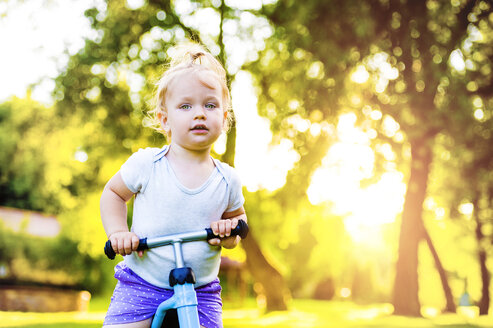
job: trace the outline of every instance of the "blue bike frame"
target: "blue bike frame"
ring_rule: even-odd
[[[195,277],[191,268],[185,266],[181,245],[182,243],[187,242],[203,240],[208,240],[219,237],[212,232],[212,229],[208,228],[203,230],[194,232],[188,232],[149,239],[147,238],[140,239],[139,243],[138,250],[145,250],[151,248],[167,245],[172,245],[173,247],[175,262],[175,268],[170,273],[169,281],[174,291],[174,295],[170,298],[162,303],[158,307],[150,328],[160,328],[164,319],[166,312],[171,309],[176,309],[180,328],[200,328],[197,306],[198,305],[196,293],[194,287],[195,281]],[[237,227],[231,231],[231,236],[239,235],[242,239],[246,237],[248,233],[248,225],[242,220],[240,220]],[[116,255],[109,240],[106,243],[104,250],[108,258],[114,259]]]

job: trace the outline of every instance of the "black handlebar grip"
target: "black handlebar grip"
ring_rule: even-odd
[[[115,258],[116,254],[114,251],[110,240],[108,240],[105,245],[104,250],[105,255],[111,260],[112,260]],[[147,240],[147,238],[144,238],[139,240],[139,244],[137,248],[137,251],[140,251],[148,249]]]
[[[137,248],[137,251],[143,251],[148,249],[147,240],[147,238],[141,238],[143,239],[139,239],[139,244]]]
[[[105,255],[111,260],[113,260],[115,258],[116,254],[113,249],[110,240],[108,240],[105,244],[104,251]]]
[[[247,223],[243,220],[239,220],[238,223],[237,227],[232,231],[232,235],[238,235],[243,239],[245,239],[247,236],[249,232],[249,228]]]
[[[237,225],[231,232],[231,236],[236,236],[238,235],[243,239],[247,237],[249,230],[248,224],[243,220],[239,220]],[[216,235],[215,235],[210,227],[206,229],[207,233],[207,240],[208,240],[220,237]]]

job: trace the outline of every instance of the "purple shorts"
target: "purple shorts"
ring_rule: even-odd
[[[115,268],[115,277],[118,281],[116,286],[103,325],[121,324],[142,321],[153,317],[159,305],[173,295],[173,290],[161,288],[153,285],[144,280],[131,270],[123,263],[119,263]],[[196,288],[198,304],[198,312],[200,325],[209,328],[222,328],[222,313],[221,288],[218,278],[209,284]]]

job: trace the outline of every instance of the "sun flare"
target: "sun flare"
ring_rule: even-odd
[[[356,119],[354,114],[347,114],[340,117],[338,132],[340,141],[331,147],[322,162],[322,166],[315,172],[310,186],[307,192],[310,202],[315,205],[327,202],[331,204],[334,214],[339,215],[345,218],[345,227],[355,242],[376,242],[376,237],[369,230],[379,230],[380,226],[394,222],[398,214],[402,211],[406,186],[403,180],[403,174],[397,171],[390,171],[383,174],[377,182],[364,188],[360,186],[360,181],[373,175],[374,154],[364,133],[354,126]]]

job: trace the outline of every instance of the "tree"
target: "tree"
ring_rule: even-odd
[[[189,1],[189,8],[182,8],[179,13],[171,2],[153,0],[138,8],[129,8],[123,1],[108,1],[105,10],[91,9],[86,12],[97,35],[93,40],[87,40],[85,47],[77,54],[71,57],[66,71],[58,77],[55,93],[57,100],[56,108],[60,118],[74,116],[87,121],[101,131],[97,138],[88,138],[81,147],[89,154],[88,166],[92,168],[97,181],[101,181],[100,173],[107,157],[122,158],[140,147],[151,145],[161,146],[164,141],[162,136],[150,130],[140,128],[151,95],[154,89],[153,84],[160,77],[161,67],[168,59],[168,51],[174,44],[187,39],[205,44],[221,59],[227,68],[229,80],[234,80],[236,69],[229,57],[228,42],[243,35],[251,35],[252,26],[242,29],[238,21],[241,11],[226,5],[223,0],[217,5],[209,1]],[[277,271],[263,256],[253,234],[244,243],[249,263],[257,263],[248,267],[254,275],[265,287],[268,310],[285,309],[286,305],[280,293],[282,288],[268,288],[282,282],[282,277]],[[194,25],[200,14],[206,14],[210,20],[215,20],[218,24],[217,33],[200,32],[199,26]],[[236,134],[234,125],[228,135],[225,154],[221,158],[232,165],[234,160]],[[238,26],[238,35],[227,34],[224,27],[226,23]],[[269,270],[269,276],[260,272]],[[251,218],[252,224],[256,220]]]
[[[472,15],[484,16],[491,9],[485,3],[472,1],[457,5],[441,3],[429,4],[417,2],[409,2],[403,6],[398,3],[391,3],[387,8],[387,22],[394,31],[384,40],[391,41],[385,49],[388,54],[400,47],[396,66],[402,63],[403,70],[399,73],[402,79],[398,78],[390,83],[388,90],[394,94],[399,93],[400,86],[405,89],[406,96],[398,108],[391,102],[380,97],[378,101],[383,112],[392,115],[405,131],[411,146],[411,170],[402,222],[399,254],[394,291],[394,305],[398,314],[420,315],[419,301],[417,295],[417,244],[426,235],[421,217],[422,205],[426,194],[429,169],[432,159],[432,152],[435,136],[439,133],[450,133],[464,127],[466,122],[472,122],[468,106],[470,94],[465,87],[464,82],[456,76],[456,70],[451,63],[454,52],[463,47],[463,43],[470,35],[466,26],[474,26],[477,22],[471,21]],[[447,299],[447,310],[454,310],[453,304],[450,295]],[[396,12],[400,14],[396,22]],[[407,109],[410,119],[406,119]],[[466,124],[466,129],[472,126]]]
[[[488,314],[490,302],[489,290],[491,278],[491,274],[487,266],[487,261],[491,253],[491,241],[493,237],[489,231],[488,226],[491,221],[491,215],[490,210],[492,202],[493,182],[489,173],[493,167],[493,151],[491,147],[492,139],[491,99],[483,106],[482,102],[476,104],[481,106],[475,109],[475,122],[471,122],[472,128],[456,135],[453,141],[454,148],[448,153],[452,157],[447,160],[447,167],[454,172],[449,173],[449,178],[438,192],[447,197],[451,214],[451,219],[457,221],[463,221],[463,229],[475,236],[477,247],[476,255],[478,260],[481,282],[481,296],[478,302],[480,316]],[[459,211],[465,204],[472,205],[470,212]],[[449,140],[440,140],[441,144],[452,142]]]
[[[418,297],[418,245],[427,235],[422,217],[435,138],[439,133],[452,134],[461,129],[470,129],[471,115],[469,108],[472,97],[482,97],[481,93],[491,84],[488,48],[479,49],[474,41],[476,30],[486,38],[491,34],[491,22],[487,20],[491,12],[491,5],[485,1],[444,2],[430,1],[311,1],[301,4],[291,1],[282,1],[266,7],[262,11],[275,27],[274,36],[252,69],[259,78],[258,84],[265,92],[259,96],[260,113],[271,120],[274,132],[292,139],[297,147],[304,146],[302,155],[319,153],[319,159],[324,153],[317,147],[309,148],[301,136],[309,134],[291,130],[289,122],[300,118],[309,120],[314,124],[332,118],[342,106],[362,113],[361,120],[377,134],[375,142],[391,144],[395,150],[410,150],[409,179],[402,219],[393,301],[396,314],[420,316],[420,303]],[[470,62],[476,78],[471,86],[462,77],[462,71],[454,66],[454,61],[464,52],[470,53]],[[447,309],[451,311],[455,308],[445,272],[438,257],[435,257],[447,298]],[[393,120],[404,134],[406,142],[398,141],[385,131],[385,119]],[[357,90],[348,75],[359,70],[368,76],[361,81],[362,89]],[[371,120],[370,116],[375,110],[381,119]],[[403,162],[407,162],[405,153],[397,153]],[[431,239],[427,238],[430,249],[434,250]]]
[[[40,211],[53,214],[58,214],[64,209],[70,209],[74,207],[78,196],[87,186],[80,182],[87,173],[82,162],[84,154],[77,149],[78,143],[85,137],[83,132],[77,131],[74,126],[79,126],[77,120],[73,119],[62,121],[58,120],[53,108],[46,107],[32,100],[28,94],[27,99],[19,99],[15,97],[0,105],[0,147],[3,153],[0,163],[0,205]]]
[[[460,125],[452,131],[456,145],[456,150],[461,151],[469,155],[462,159],[461,171],[465,187],[461,192],[455,189],[455,199],[454,206],[460,204],[465,194],[473,206],[473,217],[476,224],[474,232],[477,242],[477,255],[480,268],[482,285],[481,298],[479,302],[480,314],[488,314],[490,303],[489,291],[491,275],[487,267],[487,257],[490,250],[489,241],[492,237],[487,231],[486,226],[491,219],[491,213],[486,209],[491,208],[493,197],[493,182],[489,173],[493,165],[493,151],[491,147],[492,138],[493,98],[493,81],[491,73],[493,60],[493,47],[491,41],[493,37],[492,20],[485,17],[491,17],[493,10],[491,2],[472,2],[467,5],[470,10],[469,15],[468,36],[459,49],[464,58],[465,63],[469,64],[459,70],[459,87],[467,90],[468,97],[462,100],[465,107],[469,109],[468,123],[468,130],[463,129]]]

